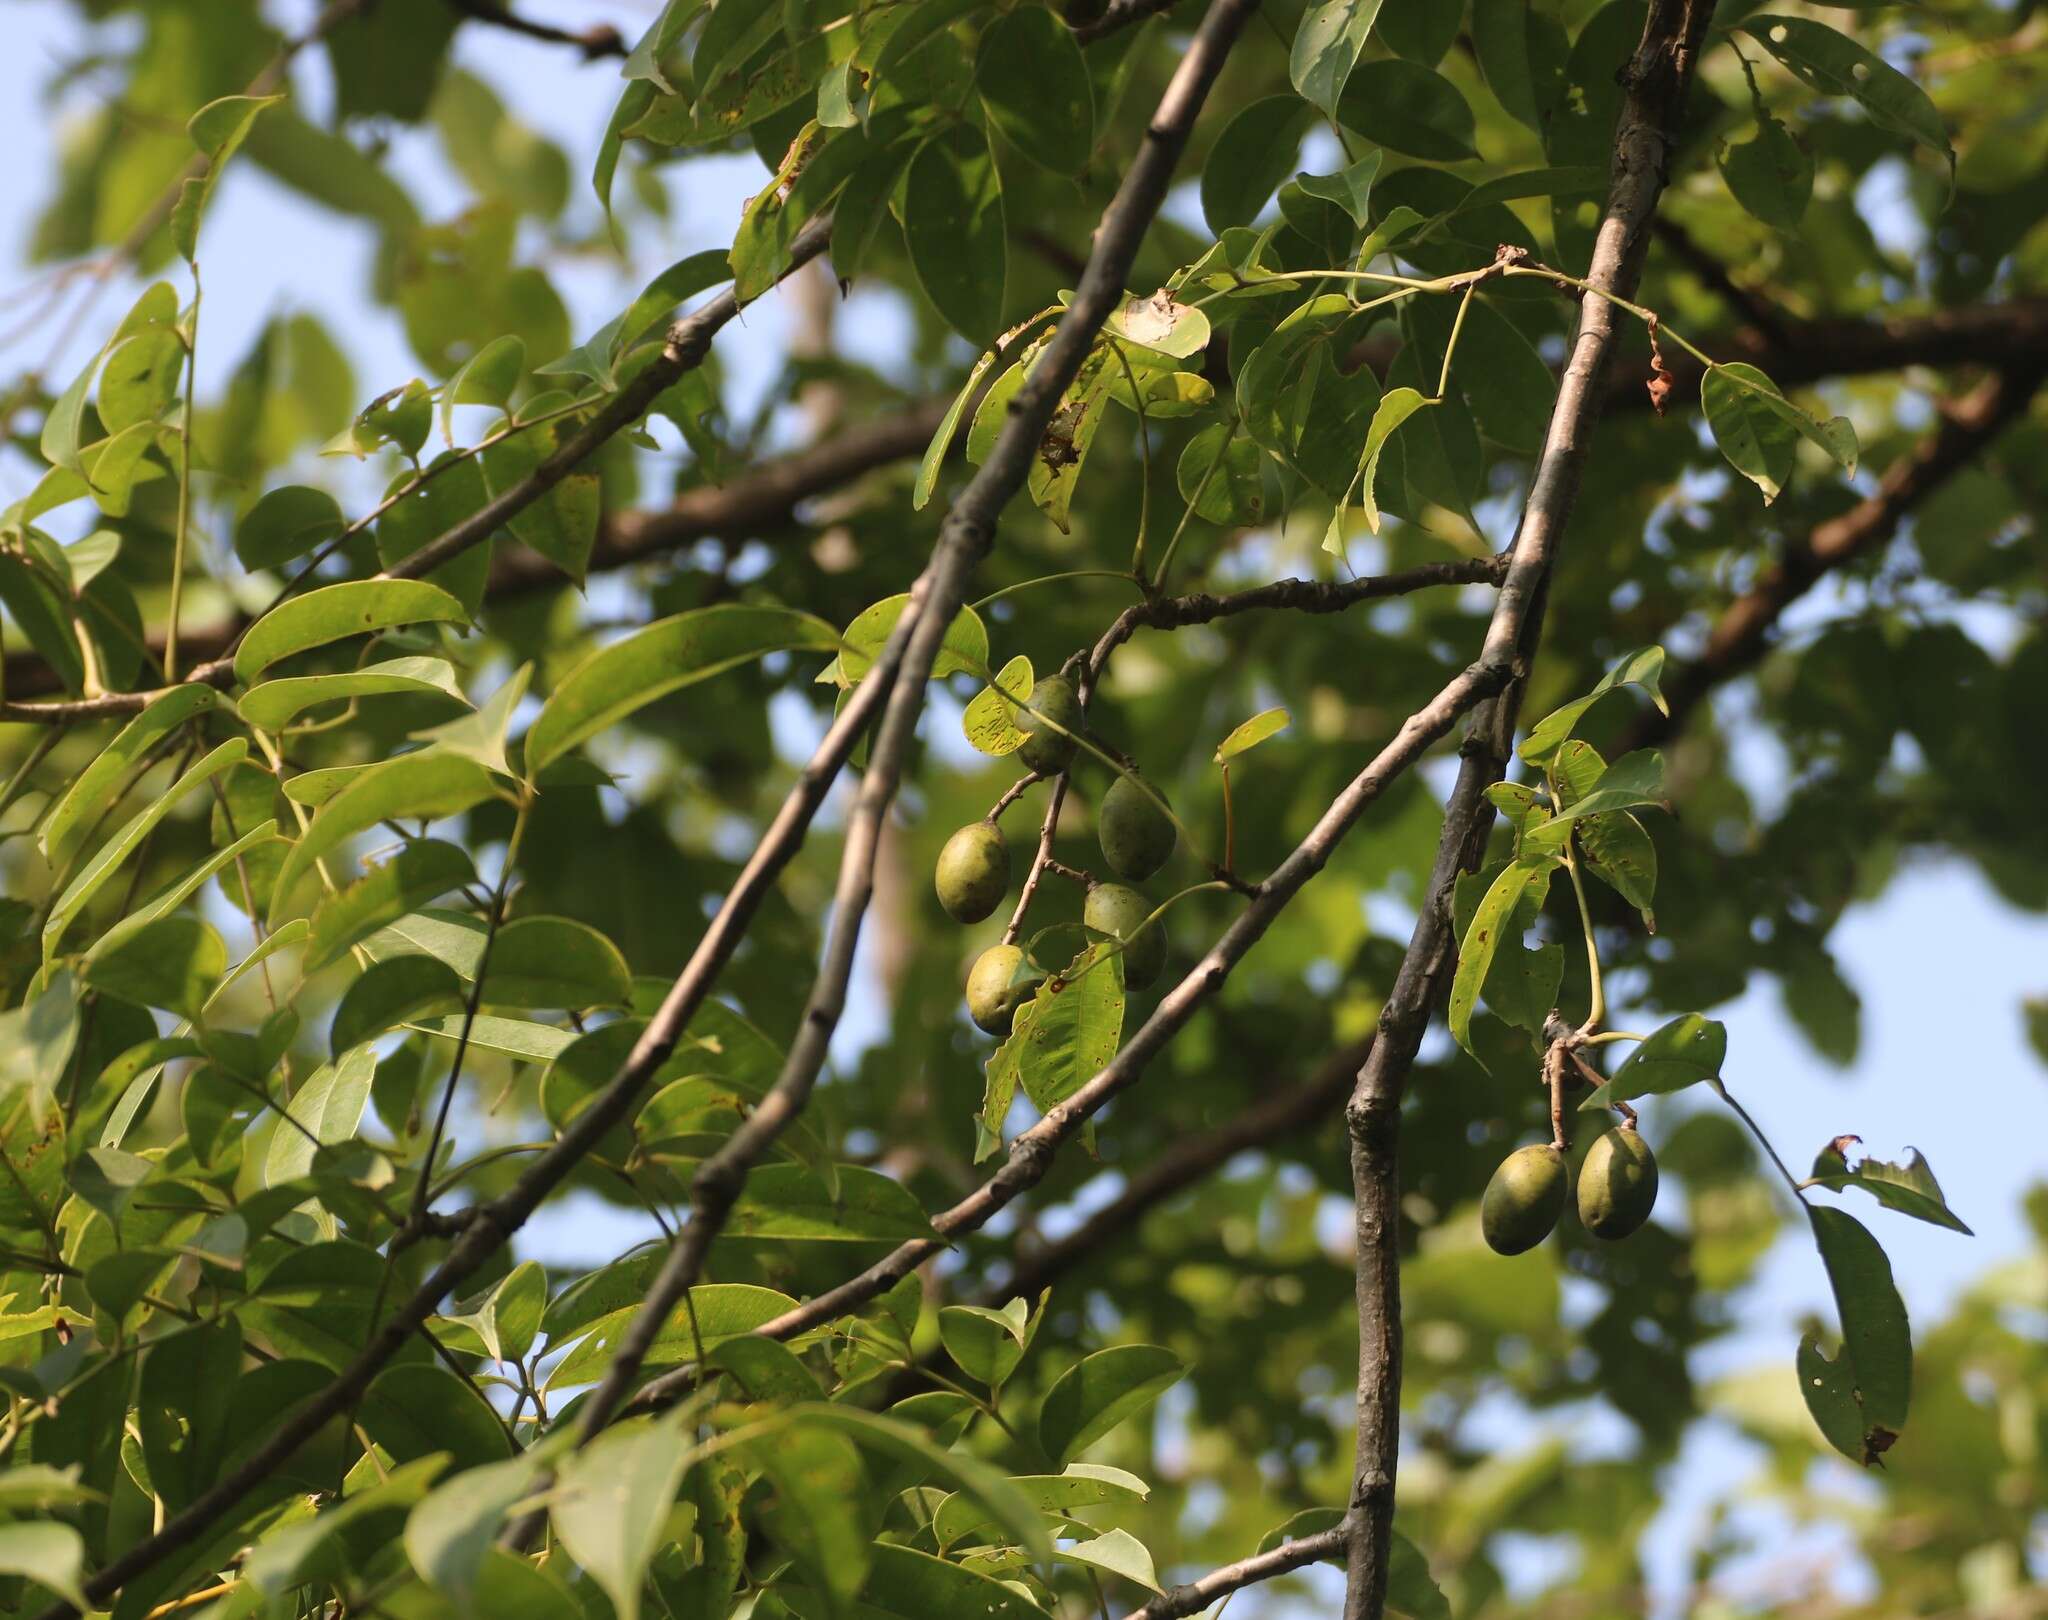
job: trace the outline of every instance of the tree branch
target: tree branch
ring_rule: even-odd
[[[609,24],[599,24],[580,30],[562,28],[520,17],[491,0],[444,0],[449,7],[464,17],[544,42],[569,45],[581,51],[586,61],[627,56],[628,46],[616,27]]]
[[[1172,8],[1178,0],[1107,0],[1107,4],[1100,4],[1098,0],[1071,0],[1067,10],[1076,40],[1085,45]],[[1076,12],[1099,9],[1100,14],[1090,21],[1077,21]]]
[[[1349,1518],[1328,1530],[1287,1542],[1269,1551],[1220,1568],[1191,1583],[1171,1588],[1128,1615],[1127,1620],[1173,1620],[1198,1614],[1216,1600],[1245,1587],[1286,1574],[1342,1552],[1351,1533]]]
[[[1885,544],[1919,504],[1979,456],[2028,408],[2048,369],[2038,362],[1994,376],[1959,403],[1945,409],[1940,428],[1887,468],[1876,491],[1850,510],[1817,526],[1804,542],[1790,548],[1720,614],[1698,659],[1669,673],[1663,684],[1670,715],[1648,709],[1633,722],[1616,754],[1653,745],[1680,731],[1691,713],[1715,687],[1754,666],[1769,648],[1771,633],[1785,609],[1827,575]]]
[[[1479,860],[1491,818],[1484,789],[1504,773],[1522,688],[1519,679],[1476,714],[1449,802],[1428,892],[1346,1114],[1353,1140],[1359,1369],[1345,1620],[1378,1620],[1384,1614],[1398,1455],[1401,1342],[1398,1239],[1398,1128],[1402,1092],[1451,957],[1450,898],[1456,875]],[[1627,298],[1639,283],[1678,122],[1713,8],[1710,0],[1653,0],[1641,43],[1621,77],[1627,91],[1616,130],[1608,208],[1598,230],[1588,280],[1595,287]],[[1618,311],[1605,297],[1586,297],[1485,645],[1485,656],[1525,672],[1536,648],[1549,579],[1575,501],[1614,346]]]
[[[1498,585],[1505,575],[1509,557],[1504,553],[1487,557],[1427,563],[1396,572],[1339,583],[1288,579],[1222,596],[1205,593],[1148,599],[1124,610],[1088,654],[1088,680],[1098,680],[1111,654],[1143,628],[1177,629],[1251,611],[1281,608],[1313,615],[1340,612],[1362,601],[1393,597],[1436,586],[1462,584]]]
[[[994,447],[947,514],[933,559],[914,587],[897,633],[909,638],[847,827],[824,961],[778,1080],[719,1151],[701,1165],[692,1182],[691,1214],[599,1386],[585,1402],[579,1444],[608,1423],[640,1373],[646,1351],[699,1276],[710,1245],[723,1227],[751,1167],[805,1108],[843,1010],[862,923],[872,891],[879,840],[925,700],[928,679],[944,635],[965,598],[965,581],[993,544],[998,516],[1027,480],[1058,402],[1079,371],[1105,322],[1125,296],[1125,283],[1210,87],[1257,0],[1213,0],[1148,126],[1143,145],[1103,217],[1086,270],[1041,359],[1010,405]]]

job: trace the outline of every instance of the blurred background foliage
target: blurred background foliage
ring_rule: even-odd
[[[1952,131],[1956,169],[1759,59],[1757,106],[1732,49],[1706,61],[1641,298],[1713,356],[1747,358],[1854,422],[1865,454],[1854,482],[1813,461],[1773,505],[1725,469],[1684,387],[1663,417],[1647,409],[1648,346],[1631,326],[1556,584],[1528,713],[1584,690],[1619,652],[1658,641],[1712,677],[1666,742],[1678,815],[1648,818],[1661,869],[1653,937],[1616,901],[1600,918],[1628,1017],[1714,1006],[1772,978],[1814,1061],[1771,1085],[1819,1086],[1860,1052],[1864,1010],[1828,944],[1837,921],[1918,862],[1964,861],[2011,907],[2048,907],[2048,569],[2041,537],[2048,417],[2032,399],[2048,345],[2048,15],[2006,0],[1819,11],[1919,77]],[[1699,1353],[1736,1332],[1787,1211],[1727,1118],[1673,1105],[1647,1113],[1671,1189],[1652,1228],[1620,1247],[1568,1240],[1517,1262],[1479,1244],[1474,1201],[1496,1161],[1543,1118],[1528,1055],[1482,1068],[1446,1046],[1425,1049],[1404,1134],[1408,1359],[1402,1513],[1461,1616],[1642,1613],[1651,1522],[1682,1493],[1705,1531],[1661,1559],[1665,1613],[2015,1616],[2048,1612],[2048,1195],[2028,1202],[2033,1248],[1958,1290],[1943,1321],[1917,1323],[1916,1420],[1881,1472],[1852,1478],[1811,1428],[1786,1360],[1702,1378]],[[646,7],[518,3],[585,42],[521,39],[477,2],[383,0],[290,61],[291,101],[257,122],[244,161],[281,188],[276,236],[231,239],[287,291],[197,403],[203,579],[187,594],[187,624],[225,628],[265,596],[228,558],[236,521],[266,486],[319,482],[362,511],[398,464],[319,456],[373,396],[450,371],[501,332],[544,360],[629,298],[647,266],[710,245],[764,184],[795,128],[782,114],[710,147],[623,143],[609,221],[587,185],[604,128],[558,142],[527,118],[553,80],[617,70],[603,22],[635,38]],[[1196,1371],[1119,1459],[1158,1483],[1139,1533],[1166,1569],[1234,1558],[1291,1512],[1345,1495],[1354,1341],[1343,1128],[1328,1061],[1369,1034],[1435,846],[1441,771],[1396,789],[1191,1029],[1030,1202],[937,1268],[932,1294],[968,1298],[1115,1196],[1124,1178],[1289,1087],[1323,1084],[1331,1100],[1063,1264],[1026,1385],[1049,1381],[1084,1339],[1166,1344]],[[915,454],[973,355],[920,293],[895,219],[884,214],[849,302],[819,273],[779,293],[761,336],[720,339],[687,422],[604,452],[600,563],[587,591],[497,557],[469,676],[535,662],[538,691],[618,627],[723,599],[786,601],[840,624],[903,585],[933,539],[944,501],[912,511]],[[250,84],[314,8],[249,0],[75,0],[9,23],[12,48],[39,50],[57,136],[48,173],[13,166],[12,203],[34,217],[7,312],[9,493],[34,480],[34,427],[127,283],[171,262],[156,203],[187,159],[190,112]],[[1136,640],[1117,657],[1097,720],[1207,839],[1221,836],[1214,743],[1244,716],[1281,702],[1295,721],[1234,777],[1238,868],[1259,873],[1289,851],[1366,751],[1471,657],[1491,598],[1444,591],[1324,618],[1259,613]],[[672,974],[830,711],[831,690],[777,660],[638,715],[600,751],[619,786],[551,789],[527,834],[520,908],[579,917],[608,933],[642,975]],[[1015,772],[960,742],[966,684],[935,702],[888,845],[856,1009],[814,1123],[937,1208],[965,1191],[987,1044],[960,1016],[964,968],[1001,926],[948,924],[927,878],[945,834],[983,812]],[[1530,444],[1500,444],[1480,374],[1463,381],[1484,459],[1468,515],[1431,505],[1327,558],[1315,498],[1265,472],[1266,523],[1189,526],[1176,582],[1213,589],[1473,554],[1506,540],[1526,486]],[[1055,300],[1138,140],[1194,6],[1090,48],[1100,137],[1085,167],[1054,174],[998,141],[1009,271],[992,330]],[[1475,42],[1501,5],[1389,0],[1370,59],[1427,67],[1429,139],[1389,147],[1377,198],[1568,160],[1502,103]],[[1019,502],[978,588],[1123,562],[1143,511],[1178,513],[1175,468],[1192,426],[1156,424],[1146,457],[1124,418],[1093,446],[1070,534]],[[1195,178],[1252,161],[1227,145],[1234,114],[1284,90],[1298,0],[1271,0],[1232,60],[1132,282],[1155,287],[1207,246]],[[830,826],[815,835],[723,983],[756,1023],[782,1033],[794,1023],[838,853]],[[175,480],[140,483],[92,601],[113,681],[133,680],[165,598]],[[291,299],[294,210],[345,216],[377,244],[362,306],[396,316],[412,369],[368,370],[348,311]],[[1097,637],[1129,593],[1112,579],[1024,590],[987,610],[994,653],[1048,668]],[[920,410],[924,426],[825,485],[707,526],[688,518],[809,446],[880,434]],[[562,1274],[647,1228],[633,1191],[596,1166],[539,1239]],[[1776,222],[1738,203],[1722,172],[1758,133],[1760,105],[1810,172],[1811,200]],[[301,744],[307,768],[377,757],[442,711],[396,698]],[[491,1059],[466,1148],[530,1133],[536,1075]],[[1564,39],[1634,41],[1641,5],[1544,1],[1519,20]],[[1507,203],[1513,232],[1548,262],[1583,268],[1584,218],[1542,198]],[[1902,501],[1887,492],[1979,386],[2003,387],[2007,404]],[[731,1242],[719,1275],[800,1291],[835,1279],[840,1263]],[[1554,365],[1574,310],[1546,293],[1500,299],[1500,310]],[[1715,625],[1789,574],[1762,644],[1715,665]],[[208,826],[170,821],[149,851],[142,893],[207,851]],[[1205,894],[1173,912],[1175,959],[1187,966],[1234,904]],[[1276,178],[1338,158],[1328,129],[1265,139]],[[425,142],[468,198],[430,208],[407,179]],[[18,842],[3,849],[9,909],[30,916],[43,875]],[[1972,1111],[1972,1075],[1925,1075],[1928,1113]],[[1097,779],[1085,776],[1060,853],[1085,865]],[[8,626],[7,696],[36,696],[41,675]],[[1616,703],[1590,729],[1604,749],[1643,721]],[[1284,1585],[1237,1600],[1244,1614],[1298,1612]],[[1398,365],[1399,326],[1368,336],[1366,363]],[[0,728],[0,768],[14,769],[38,737]],[[503,841],[507,817],[475,813],[471,846]],[[1936,1163],[1970,1216],[1970,1163]],[[1830,525],[1861,535],[1840,557],[1814,553]],[[14,989],[36,963],[25,937],[6,958]],[[1079,906],[1054,883],[1045,921]],[[1565,1004],[1585,993],[1568,951]]]

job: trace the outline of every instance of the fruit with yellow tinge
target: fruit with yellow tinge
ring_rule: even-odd
[[[1520,1254],[1536,1246],[1554,1229],[1564,1208],[1570,1176],[1563,1154],[1551,1143],[1526,1146],[1509,1155],[1496,1170],[1484,1193],[1481,1208],[1482,1233],[1490,1247],[1504,1255]]]
[[[1118,876],[1133,882],[1145,881],[1163,866],[1174,851],[1178,835],[1172,821],[1133,776],[1120,776],[1104,796],[1098,811],[1098,834],[1105,861]]]
[[[1166,942],[1163,927],[1157,923],[1145,924],[1154,909],[1150,900],[1138,890],[1122,884],[1100,883],[1090,888],[1084,906],[1084,923],[1088,928],[1124,941],[1123,959],[1125,988],[1135,991],[1147,987],[1159,976],[1166,959]]]
[[[998,825],[984,820],[964,826],[950,837],[940,852],[935,871],[935,887],[941,904],[950,916],[961,923],[977,923],[992,914],[1008,890],[1010,877],[1010,857],[1007,843]]]
[[[1581,1163],[1577,1181],[1577,1206],[1582,1224],[1597,1237],[1608,1240],[1624,1238],[1645,1224],[1653,1209],[1658,1191],[1658,1168],[1649,1146],[1634,1128],[1624,1125],[1597,1138]]]
[[[1076,736],[1083,730],[1084,718],[1076,688],[1065,676],[1054,675],[1035,682],[1027,702],[1036,713],[1016,712],[1016,725],[1026,736],[1017,753],[1028,768],[1050,777],[1066,769],[1077,750]],[[1040,716],[1048,717],[1063,730],[1044,724]]]
[[[998,944],[982,952],[973,964],[966,983],[966,1006],[974,1023],[985,1032],[1000,1038],[1010,1035],[1017,1009],[1032,998],[1043,979],[1026,975],[1026,955],[1017,945]]]

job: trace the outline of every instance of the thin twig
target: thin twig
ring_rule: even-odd
[[[598,24],[579,31],[534,21],[515,14],[490,0],[445,0],[451,9],[465,17],[543,42],[568,45],[581,51],[586,60],[627,56],[629,48],[617,28],[609,24]]]
[[[1172,1587],[1132,1612],[1126,1620],[1177,1620],[1200,1613],[1215,1601],[1245,1587],[1283,1575],[1343,1552],[1352,1529],[1348,1517],[1328,1530],[1284,1543],[1277,1548],[1220,1568],[1191,1583]]]

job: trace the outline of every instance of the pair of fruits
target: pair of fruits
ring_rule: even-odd
[[[1482,1232],[1488,1244],[1502,1255],[1520,1254],[1536,1246],[1556,1227],[1572,1183],[1566,1156],[1552,1143],[1522,1147],[1504,1160],[1488,1183],[1481,1204]],[[1577,1182],[1577,1205],[1581,1223],[1598,1238],[1616,1240],[1634,1233],[1650,1216],[1657,1196],[1658,1170],[1649,1146],[1632,1126],[1624,1125],[1599,1137],[1587,1152]]]
[[[1139,990],[1155,980],[1165,963],[1165,936],[1158,925],[1143,927],[1153,908],[1144,894],[1130,885],[1154,875],[1172,855],[1178,836],[1173,821],[1135,777],[1120,775],[1101,799],[1097,816],[1098,837],[1106,864],[1124,883],[1091,882],[1083,913],[1086,927],[1124,941],[1125,986]],[[990,917],[1008,893],[1012,874],[1009,844],[995,821],[987,818],[958,829],[942,848],[935,871],[935,885],[942,907],[958,922],[972,924]],[[1018,717],[1025,738],[1017,756],[1034,772],[1049,777],[1069,769],[1078,749],[1076,738],[1086,723],[1078,693],[1069,679],[1056,674],[1034,684],[1029,701],[1033,712]],[[968,1008],[977,1025],[991,1034],[1008,1035],[1018,1006],[1030,998],[1042,980],[1029,977],[1025,953],[1015,945],[998,945],[983,953],[971,969],[967,986]]]
[[[1140,991],[1157,979],[1166,962],[1166,941],[1161,924],[1148,921],[1153,908],[1149,899],[1135,887],[1114,883],[1095,883],[1089,889],[1082,918],[1087,929],[1122,941],[1125,988]],[[970,970],[966,986],[966,1004],[973,1022],[986,1033],[1003,1038],[1011,1033],[1017,1009],[1031,999],[1043,982],[1043,975],[1034,975],[1024,948],[1013,944],[997,944],[980,953]]]

